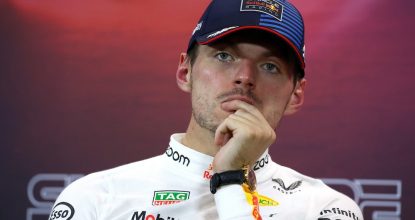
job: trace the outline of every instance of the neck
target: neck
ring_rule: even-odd
[[[214,133],[211,131],[207,129],[200,127],[196,122],[192,116],[185,135],[181,141],[182,144],[188,147],[197,151],[211,156],[214,157],[219,150],[219,147],[214,144]]]

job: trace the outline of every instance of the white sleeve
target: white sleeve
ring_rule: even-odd
[[[254,206],[255,201],[249,202],[247,197],[242,186],[235,184],[231,184],[233,185],[228,185],[220,187],[214,195],[216,205],[219,217],[220,220],[253,220],[253,219],[257,220],[261,219],[261,217],[258,208],[258,204]]]
[[[80,179],[74,182],[64,189],[55,202],[49,217],[49,220],[94,220],[99,219],[98,213],[99,209],[98,204],[104,204],[104,197],[103,193],[99,193],[102,189],[96,186],[99,184],[94,184],[95,181],[88,176]]]

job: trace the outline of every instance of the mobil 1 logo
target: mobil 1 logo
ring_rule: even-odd
[[[49,218],[49,220],[71,220],[74,215],[75,211],[72,205],[66,202],[60,202],[54,206]]]
[[[160,214],[148,213],[147,211],[143,211],[139,212],[140,211],[135,211],[132,216],[131,220],[177,220],[179,219],[169,216],[163,216]]]

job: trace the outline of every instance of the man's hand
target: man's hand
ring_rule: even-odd
[[[254,163],[276,139],[276,135],[275,133],[259,110],[255,107],[243,101],[238,100],[234,100],[223,104],[228,109],[236,109],[235,113],[228,116],[218,127],[215,134],[215,144],[222,147],[215,156],[213,163],[213,168],[215,172],[221,172],[241,169],[244,165],[248,165],[252,166]]]

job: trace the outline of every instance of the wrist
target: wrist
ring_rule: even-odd
[[[221,187],[225,185],[236,184],[243,185],[241,184],[246,184],[251,192],[255,191],[256,185],[256,179],[254,171],[249,168],[249,166],[244,166],[242,169],[219,172],[214,173],[210,181],[210,190],[212,194],[215,194],[217,190]]]
[[[243,169],[244,165],[243,164],[239,164],[233,163],[235,164],[228,163],[230,164],[222,163],[215,163],[215,161],[212,165],[213,171],[215,173],[223,173],[223,172],[239,170]]]

